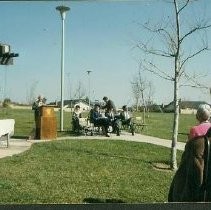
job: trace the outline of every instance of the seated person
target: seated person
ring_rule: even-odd
[[[79,130],[80,132],[81,127],[79,123],[79,118],[80,118],[82,117],[80,109],[80,106],[78,105],[76,105],[72,114],[72,129],[74,132],[78,132],[79,134]]]
[[[102,127],[103,131],[107,137],[111,137],[110,136],[108,133],[109,123],[109,119],[106,117],[102,117],[102,114],[100,112],[100,106],[97,104],[95,104],[94,109],[90,111],[90,122],[95,124],[94,125],[94,126],[98,126]]]
[[[196,137],[204,136],[207,132],[210,127],[211,127],[211,123],[209,122],[210,118],[210,112],[211,110],[209,105],[203,104],[204,105],[200,105],[197,111],[196,116],[197,121],[198,119],[199,124],[195,126],[193,126],[190,130],[189,137],[188,135],[188,140],[192,139]]]
[[[116,132],[118,137],[119,135],[120,137],[121,120],[116,117],[115,117],[114,113],[113,108],[110,109],[109,108],[105,114],[105,115],[109,120],[109,125],[111,125],[113,129],[114,134]]]
[[[132,133],[133,136],[134,134],[134,127],[132,121],[132,119],[128,111],[127,105],[125,105],[121,108],[124,110],[120,113],[120,117],[122,124],[122,125],[126,125],[129,126],[130,129]]]

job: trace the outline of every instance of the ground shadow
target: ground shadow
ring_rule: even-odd
[[[110,198],[112,199],[108,199],[94,198],[85,198],[83,201],[83,202],[88,203],[127,203],[125,202],[120,199],[114,199]]]
[[[121,159],[132,160],[146,162],[146,161],[141,158],[137,158],[128,156],[121,155],[123,156],[119,155],[116,155],[111,153],[92,151],[84,149],[78,149],[74,148],[70,150],[72,151],[80,153],[84,153],[89,155],[102,156],[112,158],[117,158]],[[63,147],[62,149],[64,149]]]
[[[13,138],[11,139],[27,139],[29,137],[27,136],[16,135],[11,137]]]
[[[150,162],[150,163],[154,169],[158,170],[167,171],[172,171],[170,166],[170,162],[168,161],[162,161],[158,162]]]

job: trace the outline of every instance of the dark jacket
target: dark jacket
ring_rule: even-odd
[[[99,118],[102,117],[101,113],[97,111],[96,111],[93,109],[91,109],[89,114],[90,122],[92,123],[96,123]]]
[[[106,103],[106,105],[102,106],[102,109],[105,109],[105,112],[107,112],[112,109],[113,109],[114,112],[116,112],[116,108],[113,101],[109,99]]]
[[[190,140],[186,143],[185,150],[182,155],[181,163],[174,177],[170,187],[168,198],[168,202],[194,202],[207,201],[211,201],[211,165],[208,169],[208,179],[207,186],[205,183],[205,177],[206,173],[205,169],[207,154],[207,145],[204,137],[199,137],[194,139]],[[211,137],[206,138],[211,142]],[[206,200],[204,198],[206,194]],[[207,187],[205,191],[205,186]],[[210,159],[209,166],[211,161]]]

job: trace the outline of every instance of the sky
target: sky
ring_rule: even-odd
[[[143,42],[150,39],[150,35],[142,29],[141,24],[148,22],[152,23],[163,22],[172,17],[173,8],[169,1],[163,0],[115,1],[102,1],[0,1],[0,43],[5,44],[10,44],[12,52],[19,53],[19,57],[14,58],[14,64],[6,66],[0,65],[0,100],[7,97],[16,102],[23,103],[27,103],[32,95],[36,96],[41,94],[47,98],[47,102],[60,101],[61,69],[61,18],[59,13],[55,8],[60,5],[64,5],[70,7],[70,11],[67,12],[65,22],[65,46],[64,87],[64,99],[75,98],[79,82],[87,96],[90,88],[90,97],[92,101],[98,100],[102,101],[103,96],[108,96],[120,107],[125,104],[130,105],[134,103],[131,87],[131,82],[139,70],[140,60],[144,56],[136,46],[140,41]],[[152,82],[153,88],[152,98],[155,104],[167,104],[173,100],[173,83],[158,77],[150,72],[145,71],[141,71],[142,78]],[[201,75],[200,82],[209,87],[211,79],[211,67],[210,63],[211,51],[199,55],[186,66],[187,71]],[[186,12],[183,19],[181,18],[184,30],[200,17],[206,17],[210,22],[211,0],[200,0],[192,5]],[[180,93],[180,98],[184,100],[204,100],[211,103],[209,91],[187,87],[182,87]],[[172,71],[173,67],[173,61],[165,61],[158,57],[153,57],[153,61],[160,64],[162,68],[168,71]],[[186,45],[187,52],[194,48],[194,46],[199,47],[200,42],[199,37],[193,37]],[[209,45],[211,45],[211,28],[206,35]],[[164,43],[157,41],[153,44],[158,47],[162,47]],[[88,77],[87,71],[91,71]]]

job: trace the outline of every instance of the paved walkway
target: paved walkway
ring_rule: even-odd
[[[120,136],[116,136],[115,134],[112,134],[110,138],[109,137],[99,136],[78,136],[62,137],[58,138],[58,140],[71,139],[102,139],[121,140],[139,142],[144,142],[148,143],[162,146],[170,148],[171,146],[171,140],[162,139],[155,137],[148,136],[140,134],[135,134],[133,137],[130,133],[122,132]],[[29,149],[33,143],[36,143],[48,141],[50,140],[36,140],[16,139],[10,139],[8,148],[1,144],[0,145],[0,158],[10,156],[21,153]],[[186,143],[178,142],[177,145],[177,149],[180,150],[184,150],[185,144]]]

